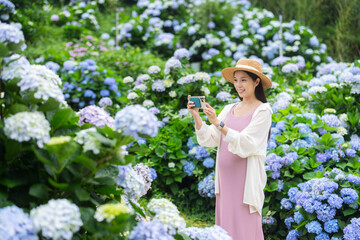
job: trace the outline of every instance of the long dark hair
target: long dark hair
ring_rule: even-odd
[[[240,70],[242,71],[249,75],[254,82],[259,78],[260,80],[259,84],[256,86],[255,91],[255,95],[257,99],[264,103],[268,102],[267,101],[264,90],[262,85],[261,78],[260,78],[255,74],[251,72]],[[269,130],[268,141],[269,141],[271,133],[271,126]],[[239,97],[241,101],[244,99],[239,96]],[[236,70],[233,74],[235,77],[235,75]]]

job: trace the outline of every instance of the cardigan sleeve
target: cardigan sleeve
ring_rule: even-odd
[[[270,128],[272,120],[272,113],[269,109],[265,109],[259,111],[254,117],[246,128],[241,132],[234,130],[229,128],[227,134],[224,138],[224,142],[225,141],[229,142],[228,146],[228,150],[234,154],[236,154],[243,158],[246,158],[252,155],[256,155],[259,151],[262,143],[267,140],[268,132]]]
[[[214,125],[208,125],[203,121],[202,120],[202,125],[200,129],[198,131],[195,127],[196,132],[197,140],[200,145],[206,147],[216,147],[218,146],[220,141],[221,133]],[[227,111],[229,107],[230,106],[226,106],[220,113],[218,117],[220,121],[224,120]]]

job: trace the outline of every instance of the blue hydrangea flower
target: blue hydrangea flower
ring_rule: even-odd
[[[152,221],[148,222],[143,221],[139,222],[134,229],[130,232],[129,239],[136,240],[173,240],[174,238],[167,232],[167,228],[165,225],[158,221]]]
[[[20,28],[16,24],[12,24],[0,23],[0,42],[5,44],[6,45],[10,44],[11,43],[18,44],[25,41],[23,33]]]
[[[304,218],[300,212],[295,212],[294,215],[294,219],[297,224],[299,224],[302,220],[303,222]]]
[[[232,239],[227,233],[224,229],[217,225],[213,225],[215,226],[203,228],[191,227],[181,230],[181,232],[188,236],[193,240],[219,240],[217,239],[226,240],[230,240]]]
[[[177,58],[173,57],[171,58],[166,62],[165,67],[164,73],[167,74],[169,74],[172,69],[181,68],[182,66],[181,62],[177,59]]]
[[[179,48],[181,49],[177,49],[174,53],[174,57],[178,59],[179,59],[188,58],[186,59],[190,58],[190,53],[187,49],[183,48]]]
[[[346,177],[346,178],[348,181],[357,185],[358,184],[360,184],[360,177],[352,174],[348,174]]]
[[[214,167],[215,163],[214,159],[209,157],[207,158],[205,158],[203,162],[203,164],[206,168],[210,168]]]
[[[350,157],[354,157],[356,155],[356,151],[353,149],[346,149],[345,152],[346,155]]]
[[[289,199],[283,198],[280,203],[281,205],[281,209],[283,209],[283,208],[287,210],[291,209],[292,208],[292,204]]]
[[[349,240],[360,239],[360,218],[352,218],[350,222],[351,222],[350,224],[345,227],[343,231],[344,233],[344,240]]]
[[[193,171],[195,168],[195,164],[191,161],[185,161],[184,164],[185,162],[183,169],[185,173],[187,173],[188,176],[192,176],[193,175]]]
[[[28,215],[29,214],[24,213],[22,209],[21,209],[16,206],[9,206],[0,209],[0,238],[5,240],[16,239],[22,239],[37,240],[38,238],[33,223]]]
[[[197,159],[201,159],[206,158],[210,156],[210,154],[203,146],[199,146],[196,148],[196,152],[195,157]]]
[[[131,164],[130,164],[122,166],[118,166],[119,173],[116,179],[117,183],[117,185],[122,187],[129,198],[133,199],[137,199],[139,198],[146,193],[145,186],[145,182],[143,178],[131,167]]]
[[[340,190],[341,196],[346,204],[350,204],[356,201],[357,201],[358,197],[358,196],[357,192],[353,189],[349,188],[344,188]]]
[[[126,135],[130,135],[136,138],[141,134],[144,134],[153,137],[157,136],[159,124],[158,120],[155,115],[150,112],[145,108],[140,105],[134,105],[130,106],[127,106],[118,112],[115,117],[114,128],[117,130],[121,130]]]
[[[200,195],[200,196],[204,197],[215,198],[215,183],[214,179],[215,173],[213,172],[211,173],[198,183],[198,191]]]
[[[153,91],[159,92],[163,92],[165,91],[164,80],[156,80],[152,85],[152,87],[151,85]]]
[[[317,216],[317,217],[320,221],[325,222],[332,220],[335,217],[336,213],[336,209],[332,208],[327,204],[323,204],[316,210]]]
[[[324,230],[329,233],[334,233],[338,232],[339,228],[338,221],[336,219],[332,219],[334,220],[331,220],[327,222],[325,222],[324,226]]]
[[[285,219],[284,222],[287,227],[287,228],[291,228],[291,225],[294,221],[293,217],[289,217]]]
[[[222,101],[224,102],[228,100],[231,96],[231,94],[227,92],[223,91],[219,92],[216,96],[216,98],[217,98]]]
[[[320,233],[322,232],[322,228],[321,224],[317,221],[316,220],[306,224],[305,226],[309,233],[321,234]]]
[[[328,234],[323,232],[319,234],[315,237],[315,240],[330,240],[330,238]]]
[[[341,198],[336,194],[331,194],[328,198],[327,200],[329,204],[332,208],[340,209],[341,208],[343,203],[343,199]]]
[[[282,67],[282,72],[287,73],[295,73],[299,71],[299,67],[296,64],[290,63],[287,64]]]
[[[73,234],[77,232],[83,224],[81,219],[81,215],[78,206],[70,202],[66,199],[51,199],[47,204],[41,205],[31,210],[30,216],[33,221],[35,228],[37,232],[41,232],[44,237],[50,239],[64,239],[68,240],[72,239]]]
[[[155,169],[154,168],[150,168],[151,173],[151,177],[154,181],[157,177],[157,174]]]
[[[295,229],[291,230],[290,230],[286,238],[286,240],[297,240],[299,236],[299,232]]]
[[[326,114],[321,117],[321,118],[328,126],[333,127],[337,127],[341,126],[341,122],[336,115],[332,114]]]
[[[103,108],[105,108],[107,106],[111,106],[113,104],[112,100],[108,97],[103,97],[105,98],[101,98],[99,102],[99,106]]]
[[[100,90],[100,95],[103,97],[108,97],[110,94],[109,90],[105,89],[101,89],[103,90]]]
[[[274,218],[271,216],[266,216],[268,217],[263,217],[262,220],[263,225],[264,224],[273,225],[274,223]]]

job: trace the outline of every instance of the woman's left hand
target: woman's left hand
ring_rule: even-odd
[[[220,122],[217,118],[215,109],[211,107],[208,103],[204,103],[206,104],[206,108],[204,109],[203,110],[203,111],[206,115],[211,123],[216,126],[218,126]]]

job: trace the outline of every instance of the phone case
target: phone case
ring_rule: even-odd
[[[192,98],[191,96],[189,100],[195,103],[195,107],[192,108],[198,108],[202,109],[206,108],[205,101],[205,97],[203,96],[193,96]]]
[[[194,102],[195,105],[196,106],[191,108],[201,108],[200,98],[196,97],[190,97],[190,101]]]

